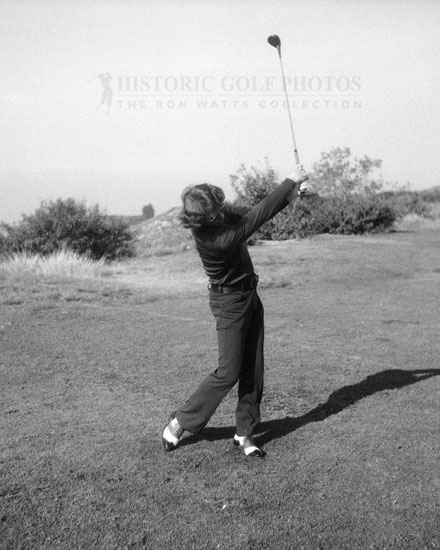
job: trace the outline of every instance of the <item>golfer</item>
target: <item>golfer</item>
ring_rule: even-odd
[[[163,445],[166,451],[175,450],[184,432],[198,433],[205,427],[220,403],[238,381],[238,402],[236,410],[236,431],[233,442],[247,456],[264,458],[265,453],[251,438],[260,421],[260,406],[263,390],[264,368],[263,346],[264,332],[264,310],[257,292],[258,277],[255,273],[246,242],[259,227],[278,213],[307,188],[308,175],[299,164],[293,174],[264,199],[250,210],[226,204],[224,192],[218,187],[206,183],[185,188],[182,195],[183,206],[180,217],[184,227],[191,228],[204,269],[209,279],[209,304],[216,322],[219,355],[217,368],[205,377],[191,396],[171,415],[162,435]]]

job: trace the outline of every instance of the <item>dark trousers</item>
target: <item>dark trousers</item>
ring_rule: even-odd
[[[252,290],[225,294],[210,291],[209,296],[210,308],[216,320],[219,356],[217,369],[206,376],[196,390],[176,412],[176,417],[180,425],[186,430],[196,433],[203,429],[223,399],[238,381],[238,402],[236,410],[236,426],[238,436],[251,435],[260,421],[260,405],[263,391],[264,373],[264,358],[263,354],[264,338],[264,310],[256,289]]]

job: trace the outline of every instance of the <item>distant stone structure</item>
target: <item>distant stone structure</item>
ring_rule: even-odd
[[[143,218],[144,219],[148,219],[153,218],[155,214],[153,206],[151,204],[147,204],[149,205],[144,206],[142,210]]]
[[[131,224],[138,224],[148,220],[150,220],[155,217],[155,212],[153,206],[151,204],[144,206],[142,209],[142,215],[132,216],[123,216],[123,218]]]

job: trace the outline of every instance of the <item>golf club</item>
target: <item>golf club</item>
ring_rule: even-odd
[[[286,98],[287,105],[292,136],[294,148],[294,152],[296,164],[300,164],[294,131],[293,123],[287,90],[286,85],[281,52],[281,41],[279,35],[270,35],[267,40],[269,44],[277,49],[279,55],[281,70],[283,85]]]

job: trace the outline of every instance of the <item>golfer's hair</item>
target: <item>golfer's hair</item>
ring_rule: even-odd
[[[183,226],[187,228],[197,228],[210,224],[215,217],[220,213],[224,204],[225,196],[222,189],[210,184],[205,183],[185,188],[181,196],[183,205],[179,218]]]

